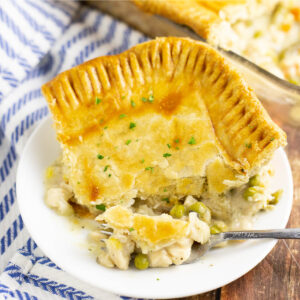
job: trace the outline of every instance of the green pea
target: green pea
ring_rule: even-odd
[[[204,215],[208,208],[207,209],[206,205],[201,202],[197,201],[199,202],[196,202],[190,206],[189,205],[188,211],[193,211],[199,213],[200,216]]]
[[[245,200],[248,200],[249,197],[253,197],[255,195],[256,191],[257,190],[253,187],[248,187],[250,188],[247,188],[244,192],[243,196]]]
[[[220,226],[214,225],[210,227],[210,233],[212,234],[216,234],[221,233],[221,229],[218,227]]]
[[[218,223],[214,225],[217,225],[218,227],[221,231],[221,232],[225,232],[228,231],[228,228],[226,224],[222,221],[218,221]]]
[[[251,177],[249,181],[249,186],[251,187],[255,186],[259,186],[261,184],[259,175],[254,175],[256,176]]]
[[[274,205],[278,203],[282,195],[283,191],[282,189],[278,190],[276,192],[272,193],[273,199],[269,201],[269,204]]]
[[[185,209],[184,205],[177,204],[175,205],[174,205],[170,212],[170,215],[175,218],[181,218],[185,213]]]
[[[143,254],[140,253],[136,255],[134,261],[135,267],[140,270],[143,270],[148,268],[149,267],[149,263],[148,258],[145,254]]]

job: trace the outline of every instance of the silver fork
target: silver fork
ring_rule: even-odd
[[[183,263],[186,264],[192,263],[198,260],[210,250],[214,246],[223,242],[233,240],[261,239],[300,239],[300,228],[289,228],[287,229],[282,229],[262,230],[240,231],[234,231],[224,232],[217,234],[211,235],[211,236],[208,242],[204,244],[194,243],[191,253],[190,257]],[[99,225],[103,228],[100,232],[108,236],[112,235],[111,229],[108,224],[103,223]]]
[[[112,229],[108,224],[104,223],[101,223],[99,224],[101,229],[100,232],[101,233],[107,236],[108,237],[112,235],[113,234]],[[101,241],[103,241],[106,239],[101,239]]]
[[[193,249],[189,258],[184,264],[188,264],[194,262],[198,260],[207,252],[214,246],[225,241],[234,240],[259,239],[300,239],[300,228],[290,228],[286,229],[281,229],[263,230],[241,231],[235,231],[225,232],[217,234],[212,235],[208,243],[202,245],[197,243],[194,244]]]

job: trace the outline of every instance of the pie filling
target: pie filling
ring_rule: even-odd
[[[238,187],[231,188],[225,193],[215,194],[213,198],[209,193],[207,187],[207,178],[203,177],[200,181],[202,195],[181,195],[168,192],[168,187],[164,188],[161,194],[148,198],[137,196],[125,202],[121,200],[119,205],[111,206],[105,203],[85,205],[79,204],[65,174],[65,167],[60,158],[47,168],[45,178],[46,192],[45,203],[61,215],[67,216],[78,228],[87,230],[87,247],[96,257],[98,263],[106,267],[125,269],[129,267],[130,262],[134,262],[136,268],[141,269],[149,267],[167,267],[173,264],[178,265],[183,263],[189,258],[193,243],[203,244],[208,242],[211,234],[215,234],[225,231],[251,229],[253,221],[258,212],[272,209],[281,196],[281,191],[271,191],[269,185],[273,172],[269,166],[265,166],[246,183]],[[103,230],[108,233],[104,235]],[[105,224],[104,229],[101,224]],[[225,246],[224,242],[221,246]]]

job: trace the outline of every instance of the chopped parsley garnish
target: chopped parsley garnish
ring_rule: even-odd
[[[154,100],[154,96],[152,95],[150,95],[148,99],[148,100],[151,104]]]
[[[250,149],[251,147],[252,149],[252,144],[250,143],[245,143],[245,146]]]
[[[159,279],[161,278],[156,278],[157,281],[161,280]]]
[[[146,161],[143,159],[139,162],[144,163]]]
[[[169,153],[164,153],[163,156],[163,157],[167,158],[165,157],[169,157],[173,155]]]
[[[129,129],[132,129],[136,127],[136,123],[131,122],[129,126]]]
[[[104,212],[106,209],[106,208],[105,204],[98,204],[100,205],[96,205],[96,209],[100,210]]]
[[[129,228],[130,233],[131,232],[134,231],[134,228],[130,227],[132,228]]]
[[[122,114],[118,117],[121,119],[126,117],[126,114]]]
[[[124,143],[127,145],[129,145],[131,142],[131,140],[128,140]]]
[[[108,177],[111,177],[111,174],[109,174]]]
[[[103,171],[106,172],[109,166],[110,165],[107,165],[105,166]]]
[[[179,150],[179,147],[174,148],[177,150]]]
[[[171,146],[170,143],[169,145],[168,143],[167,146],[170,150]]]
[[[77,183],[78,184],[80,184],[79,180]]]
[[[144,103],[149,102],[149,103],[153,103],[154,99],[154,96],[152,95],[151,94],[148,98],[144,97],[141,98],[141,99]]]
[[[135,102],[132,100],[131,101],[131,106],[134,107],[136,106]]]
[[[121,99],[124,100],[125,98],[124,94],[122,97],[121,95]]]
[[[108,129],[108,126],[106,126],[105,125],[104,130]]]
[[[174,141],[175,143],[179,143],[179,139],[175,139]]]
[[[150,171],[152,172],[154,168],[155,167],[149,167],[151,166],[147,167],[144,169],[147,171],[151,170]]]
[[[270,141],[274,141],[275,139],[273,136],[270,140]]]
[[[99,123],[100,122],[101,125],[104,121],[103,119],[100,119]]]
[[[96,97],[95,103],[98,104],[100,104],[102,100],[100,98]]]
[[[169,198],[164,198],[161,200],[167,202],[165,203],[170,203]]]
[[[196,141],[194,137],[190,137],[192,138],[189,140],[188,144],[192,145],[196,144]]]
[[[164,188],[163,192],[167,192],[167,190],[168,189]]]
[[[103,155],[99,154],[97,156],[98,159],[102,160],[104,157]]]

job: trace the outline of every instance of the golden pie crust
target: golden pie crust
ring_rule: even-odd
[[[255,95],[237,71],[216,51],[206,44],[188,39],[171,37],[158,39],[138,45],[119,55],[99,57],[62,73],[42,87],[43,92],[53,116],[57,137],[63,148],[63,161],[66,168],[65,177],[73,189],[78,203],[86,205],[105,203],[109,206],[120,204],[130,206],[134,197],[143,198],[193,195],[200,196],[204,191],[214,194],[226,192],[230,187],[224,184],[224,180],[237,185],[242,184],[264,164],[268,162],[276,149],[286,144],[286,135],[270,118]]]
[[[230,25],[238,20],[250,19],[270,10],[272,10],[279,1],[280,0],[183,0],[131,0],[144,11],[149,13],[161,15],[170,19],[180,24],[186,25],[193,29],[195,32],[208,41],[213,44],[222,44],[223,47],[227,45],[220,41],[224,38],[224,34],[228,39]]]
[[[163,214],[159,216],[150,216],[134,213],[133,213],[128,209],[118,205],[107,210],[103,215],[99,215],[98,220],[103,220],[113,228],[119,230],[129,230],[130,235],[133,240],[140,245],[144,245],[148,248],[152,248],[155,246],[167,244],[175,240],[178,240],[185,237],[188,233],[189,229],[189,224],[187,221],[174,219],[168,214]]]

